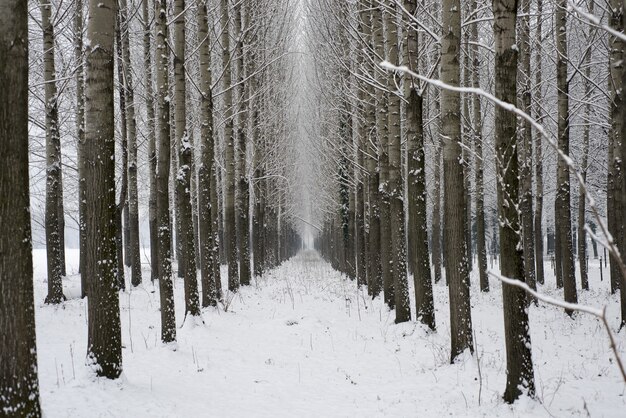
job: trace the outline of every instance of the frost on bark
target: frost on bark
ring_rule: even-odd
[[[416,318],[434,331],[436,325],[434,309],[432,282],[429,253],[427,223],[425,157],[425,152],[423,118],[423,99],[421,87],[416,80],[404,79],[404,96],[407,101],[406,114],[406,136],[408,179],[407,183],[408,209],[408,218],[409,261],[412,265],[416,304]],[[405,29],[405,65],[414,72],[419,73],[418,56],[418,31],[410,26]],[[404,0],[404,7],[410,16],[414,16],[417,8],[417,0]]]
[[[86,230],[86,250],[88,255],[84,273],[88,281],[88,358],[97,374],[112,379],[117,378],[122,371],[121,330],[119,305],[116,233],[115,155],[114,92],[114,43],[117,6],[115,0],[90,0],[86,50],[85,127],[85,160],[87,165],[85,170]]]
[[[501,107],[495,108],[496,164],[497,168],[498,210],[500,230],[500,263],[502,276],[525,282],[523,247],[520,242],[520,216],[516,208],[520,198],[518,153],[516,145],[517,137],[517,116]],[[534,381],[528,318],[526,293],[522,288],[502,283],[506,350],[507,356],[507,380],[504,401],[513,403],[523,391],[534,396]],[[516,40],[517,0],[493,0],[495,48],[495,96],[506,103],[517,103],[517,76],[518,52]]]
[[[48,283],[48,293],[44,303],[57,304],[66,299],[62,289],[63,263],[62,259],[63,255],[62,222],[63,213],[61,201],[62,197],[61,162],[61,147],[58,116],[58,97],[55,66],[55,46],[54,29],[52,19],[52,3],[48,0],[40,0],[41,24],[43,31],[43,70],[45,87],[44,88],[46,139],[46,178],[45,225]]]
[[[179,164],[176,179],[176,192],[179,205],[178,215],[180,224],[180,233],[181,259],[178,261],[184,265],[183,273],[185,296],[185,315],[189,314],[193,316],[200,316],[200,303],[198,289],[195,243],[194,238],[191,184],[193,149],[187,128],[185,50],[185,0],[175,0],[173,11],[175,17],[174,24],[174,97],[175,143],[178,150]]]
[[[0,3],[0,110],[0,195],[8,198],[0,198],[0,220],[10,219],[11,222],[0,221],[0,331],[0,411],[0,415],[30,417],[40,417],[39,388],[37,373],[37,360],[35,336],[35,319],[33,295],[32,238],[31,234],[28,151],[28,41],[27,0],[7,0]]]
[[[558,158],[557,169],[557,187],[555,205],[555,220],[557,249],[556,259],[560,261],[560,269],[557,261],[557,280],[560,275],[564,288],[564,297],[566,302],[577,303],[577,297],[571,225],[571,208],[570,175],[569,166],[562,158]],[[567,30],[567,0],[559,0],[555,13],[557,61],[558,131],[558,147],[565,155],[569,155],[570,143],[570,125],[569,98]]]
[[[214,145],[213,130],[213,103],[211,87],[211,72],[210,47],[206,4],[202,0],[198,0],[196,17],[198,30],[200,82],[199,86],[201,95],[200,118],[200,139],[199,143],[201,154],[198,176],[199,211],[198,215],[199,231],[200,257],[199,261],[201,273],[202,291],[202,307],[216,306],[218,301],[213,262],[214,252],[214,244],[211,193],[211,178],[213,174]]]
[[[155,13],[156,17],[156,55],[157,111],[157,166],[156,177],[157,199],[158,255],[158,274],[160,293],[161,315],[161,338],[164,343],[176,341],[176,332],[172,270],[172,249],[169,195],[170,159],[171,155],[169,82],[168,75],[169,60],[167,16],[167,4],[165,0],[160,0],[156,5]]]
[[[443,89],[441,93],[441,137],[443,142],[444,178],[444,216],[445,264],[446,276],[449,286],[451,329],[451,357],[452,361],[466,349],[473,351],[469,272],[465,236],[465,222],[466,212],[464,192],[464,176],[462,162],[460,108],[460,93]],[[440,78],[445,83],[454,86],[459,86],[460,80],[460,62],[459,64],[461,31],[460,4],[459,0],[444,0],[442,7],[443,28]]]

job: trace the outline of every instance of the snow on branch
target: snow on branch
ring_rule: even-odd
[[[488,271],[489,275],[508,285],[515,286],[522,289],[539,300],[548,304],[568,310],[582,312],[595,316],[601,320],[607,332],[610,341],[610,345],[615,357],[623,379],[626,384],[626,371],[623,363],[618,351],[614,335],[608,323],[606,316],[606,307],[600,309],[579,304],[570,303],[562,301],[556,299],[542,294],[532,289],[526,283],[519,280],[505,277],[493,271]]]

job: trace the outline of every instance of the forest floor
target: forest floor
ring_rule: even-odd
[[[560,309],[543,305],[530,307],[530,316],[537,395],[535,399],[524,397],[512,407],[501,400],[506,378],[501,285],[491,279],[491,293],[479,293],[475,274],[472,278],[472,315],[476,344],[475,355],[465,354],[454,364],[450,364],[448,290],[443,282],[434,285],[437,330],[434,334],[416,322],[394,325],[394,316],[379,299],[372,301],[313,252],[302,253],[233,296],[226,312],[223,307],[203,310],[202,321],[187,319],[183,325],[183,282],[177,278],[175,288],[178,340],[174,347],[160,344],[159,288],[150,283],[148,270],[144,271],[144,285],[120,294],[124,373],[116,382],[97,377],[85,364],[87,333],[86,300],[79,299],[76,251],[68,251],[68,278],[63,282],[68,301],[59,306],[45,306],[45,251],[34,250],[37,342],[42,405],[46,417],[198,417],[338,417],[543,416],[623,417],[626,410],[625,390],[602,324],[593,317],[578,314],[573,321]],[[581,303],[596,306],[608,305],[609,322],[614,329],[620,324],[618,295],[610,295],[608,281],[600,281],[598,261],[591,260],[591,290],[580,294]],[[561,299],[548,263],[546,264],[547,284],[540,290]],[[617,335],[620,352],[626,360],[626,331]]]

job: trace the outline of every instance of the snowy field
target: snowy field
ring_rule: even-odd
[[[524,397],[512,407],[500,400],[506,382],[501,285],[491,280],[492,293],[480,294],[473,275],[472,312],[477,351],[473,357],[467,353],[457,364],[449,365],[449,309],[445,284],[434,285],[438,332],[432,334],[416,323],[394,325],[394,315],[378,300],[372,302],[313,252],[303,253],[234,296],[227,311],[212,308],[203,312],[204,323],[183,322],[183,280],[176,280],[178,339],[176,348],[160,344],[159,290],[149,282],[149,271],[144,272],[144,286],[121,294],[124,373],[118,381],[97,378],[85,364],[87,334],[86,301],[78,299],[79,276],[73,275],[64,281],[64,290],[70,300],[59,307],[45,306],[45,250],[34,251],[37,339],[42,405],[46,417],[324,417],[557,416],[626,417],[625,388],[614,361],[604,330],[597,319],[579,314],[573,322],[559,309],[545,306],[531,307],[530,316],[537,394],[535,401]],[[600,282],[598,263],[591,260],[591,291],[580,294],[581,303],[597,306],[609,304],[609,318],[614,329],[619,323],[619,296],[610,296],[608,281]],[[541,291],[562,299],[546,264],[547,284]],[[68,251],[68,275],[77,271],[77,251]],[[626,331],[618,335],[619,350],[626,359]]]

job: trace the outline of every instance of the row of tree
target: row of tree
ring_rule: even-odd
[[[6,199],[2,200],[1,260],[2,332],[0,387],[3,414],[40,417],[34,326],[31,221],[29,198],[29,161],[42,154],[28,152],[30,127],[36,151],[40,129],[45,143],[45,230],[48,265],[48,304],[63,303],[65,267],[64,221],[67,214],[63,197],[68,188],[78,213],[82,294],[88,298],[88,361],[101,376],[117,378],[122,370],[119,291],[126,287],[125,273],[130,273],[130,286],[142,284],[140,208],[148,206],[151,279],[159,281],[163,343],[176,341],[172,268],[175,253],[178,260],[178,274],[184,281],[185,315],[199,316],[201,307],[217,306],[227,292],[232,292],[294,254],[301,246],[288,200],[289,180],[284,174],[290,168],[284,160],[286,128],[284,115],[289,104],[283,84],[288,70],[283,65],[293,15],[282,1],[218,2],[217,7],[204,1],[90,1],[85,14],[81,0],[68,4],[41,0],[31,19],[36,28],[29,37],[26,0],[1,2],[2,25],[0,56],[2,167],[0,187]],[[228,265],[228,289],[221,289],[220,258]],[[58,109],[71,100],[71,117],[64,117]],[[28,107],[29,89],[42,101]],[[43,39],[43,53],[37,55],[34,40]],[[148,189],[148,205],[141,205],[141,190]],[[72,135],[74,142],[61,147],[63,135]],[[67,172],[76,186],[68,187],[63,176]],[[256,254],[252,272],[250,242]],[[60,59],[63,71],[54,69]],[[34,190],[39,185],[34,173]]]
[[[315,245],[333,266],[366,287],[374,298],[381,292],[389,308],[395,308],[396,322],[410,321],[412,308],[417,319],[434,331],[435,325],[432,284],[431,255],[435,283],[445,276],[449,289],[452,362],[466,349],[474,350],[470,296],[470,271],[477,265],[480,290],[489,291],[485,200],[495,191],[497,249],[501,275],[526,282],[532,290],[544,282],[544,187],[554,187],[553,231],[547,230],[553,242],[556,286],[563,289],[565,302],[577,303],[579,288],[589,289],[587,254],[588,230],[611,250],[611,293],[624,286],[623,265],[616,247],[625,248],[623,197],[626,185],[622,166],[626,153],[623,128],[623,0],[600,7],[594,0],[570,3],[564,0],[546,4],[541,0],[446,1],[436,2],[363,0],[338,6],[331,1],[315,1],[309,49],[317,72],[325,76],[312,81],[311,100],[327,107],[314,123],[323,126],[313,136],[325,162],[322,179],[334,178],[335,187],[320,191],[329,201],[315,222],[324,225]],[[507,356],[507,387],[503,398],[512,403],[522,392],[535,393],[527,308],[530,301],[522,289],[503,283],[503,299]],[[410,307],[408,272],[413,276],[416,306]],[[626,323],[626,292],[621,292],[622,326]],[[575,258],[577,248],[581,283],[577,288]],[[578,228],[573,228],[573,207],[578,209]],[[596,204],[594,195],[607,198],[606,206]],[[572,230],[577,230],[577,247]]]

